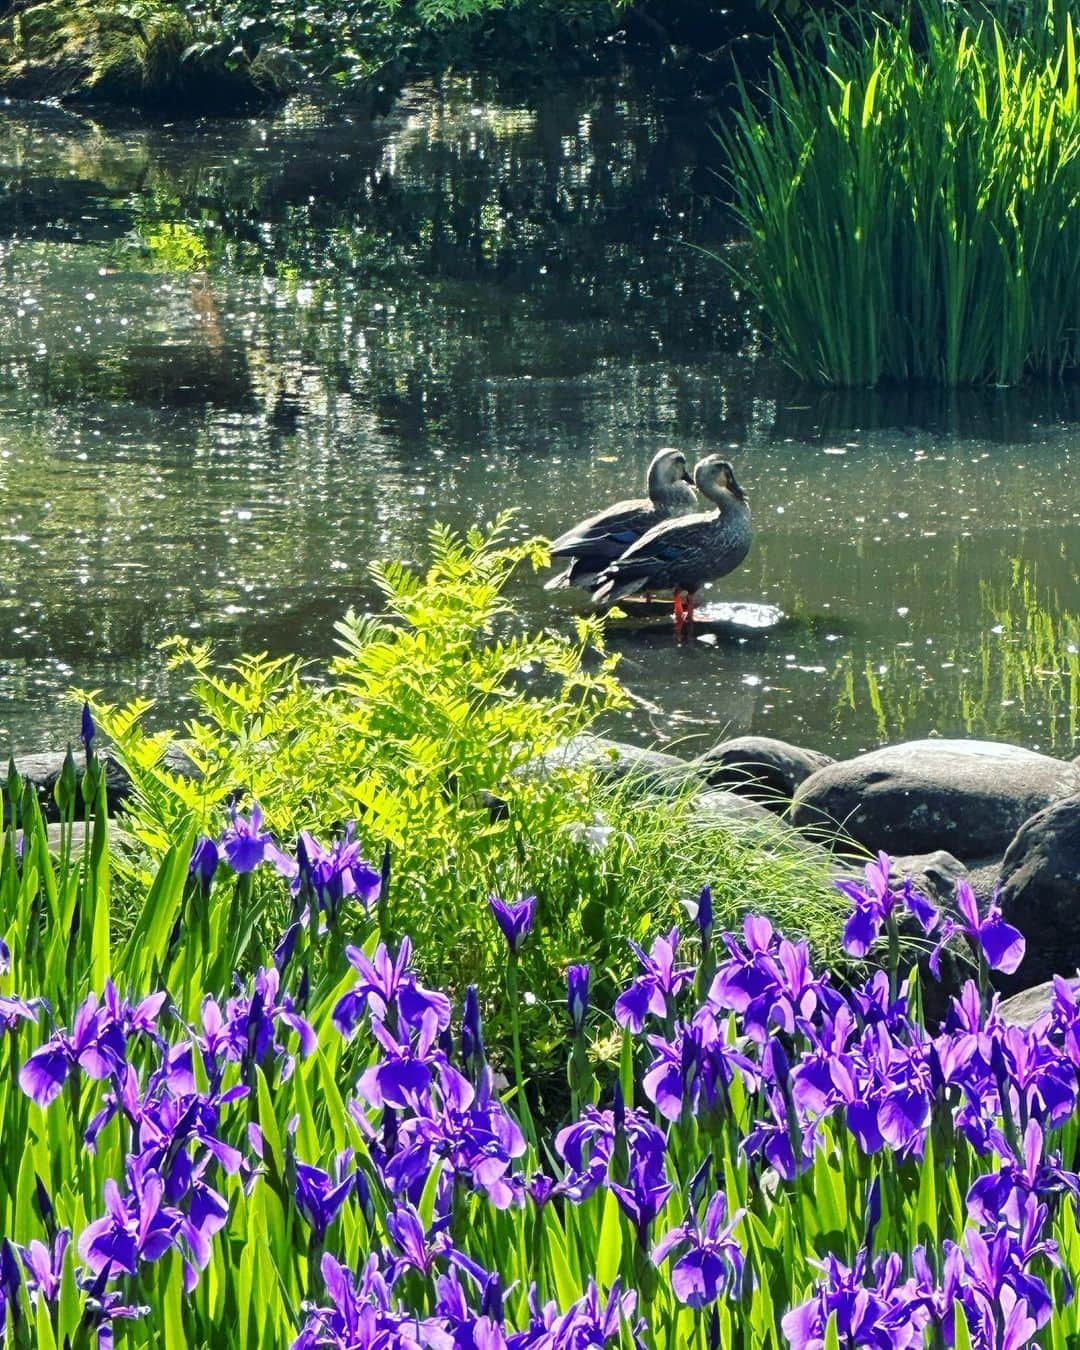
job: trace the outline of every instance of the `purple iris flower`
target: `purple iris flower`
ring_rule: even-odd
[[[506,940],[512,955],[517,956],[525,939],[531,932],[534,925],[537,901],[535,896],[527,897],[515,902],[506,902],[493,895],[488,900],[493,915]]]
[[[200,835],[194,847],[189,865],[189,875],[195,879],[204,898],[208,896],[220,861],[220,854],[217,843],[207,835]]]
[[[179,1211],[164,1204],[165,1185],[159,1173],[149,1171],[142,1175],[136,1172],[132,1176],[133,1190],[126,1199],[112,1178],[105,1182],[106,1216],[89,1224],[79,1239],[78,1252],[94,1275],[108,1271],[111,1277],[122,1273],[136,1275],[139,1261],[154,1262],[177,1244],[183,1216]]]
[[[523,1182],[512,1171],[513,1164],[526,1153],[526,1143],[521,1130],[493,1093],[491,1068],[485,1066],[475,1086],[447,1062],[434,1066],[438,1090],[417,1099],[417,1113],[401,1122],[394,1154],[383,1167],[384,1176],[394,1194],[405,1193],[412,1202],[418,1204],[434,1166],[443,1158],[455,1175],[475,1190],[483,1190],[496,1209],[506,1209],[523,1201]]]
[[[296,1178],[295,1197],[297,1206],[311,1229],[314,1242],[321,1245],[325,1239],[326,1233],[355,1187],[357,1175],[356,1170],[349,1171],[354,1155],[350,1148],[337,1155],[333,1176],[317,1166],[298,1162],[295,1168]]]
[[[346,947],[346,957],[361,975],[361,981],[337,1003],[333,1015],[334,1024],[344,1037],[352,1035],[364,1011],[368,1011],[372,1019],[384,1022],[396,1017],[403,1029],[417,1029],[426,1020],[432,1020],[437,1030],[445,1030],[451,1022],[451,1003],[445,994],[421,988],[411,967],[412,945],[408,937],[402,940],[396,956],[392,958],[385,944],[380,943],[370,960],[360,948]]]
[[[707,943],[711,938],[714,925],[714,909],[711,885],[706,884],[702,889],[693,910],[692,916],[701,934],[703,941]]]
[[[354,838],[355,822],[349,821],[342,837],[335,839],[328,849],[308,831],[301,831],[297,845],[297,856],[295,860],[277,851],[270,857],[281,874],[290,879],[292,893],[298,896],[306,884],[310,887],[321,911],[326,913],[331,924],[336,921],[342,902],[350,897],[356,899],[366,911],[379,900],[383,883],[382,874],[362,856],[360,843]]]
[[[0,976],[7,974],[11,966],[11,959],[10,950],[4,940],[0,938]]]
[[[387,1232],[401,1253],[389,1280],[393,1284],[401,1272],[410,1268],[415,1269],[427,1276],[431,1275],[439,1258],[447,1256],[454,1246],[445,1230],[450,1216],[436,1221],[430,1230],[426,1229],[418,1212],[410,1204],[402,1203],[388,1213],[385,1220]]]
[[[930,960],[930,965],[935,976],[939,976],[940,955],[949,939],[957,933],[963,934],[984,957],[989,968],[1007,974],[1013,974],[1022,963],[1026,947],[1025,939],[1018,929],[1004,921],[1000,907],[995,901],[991,903],[985,918],[979,915],[978,902],[969,884],[964,880],[959,880],[956,887],[956,905],[962,917],[962,923],[946,918],[939,940]]]
[[[640,1345],[641,1321],[635,1326],[629,1322],[636,1308],[637,1296],[634,1290],[623,1291],[620,1280],[615,1281],[605,1302],[591,1275],[585,1294],[561,1315],[553,1302],[540,1309],[534,1297],[529,1298],[533,1313],[529,1332],[520,1337],[512,1337],[509,1343],[513,1350],[524,1350],[534,1346],[539,1350],[583,1350],[587,1347],[600,1347],[619,1339],[625,1324],[633,1344]]]
[[[1037,1120],[1031,1119],[1024,1134],[1022,1159],[1015,1157],[1009,1144],[1000,1131],[993,1132],[992,1141],[996,1151],[1006,1161],[998,1171],[978,1177],[967,1192],[968,1211],[978,1223],[991,1228],[1003,1218],[1018,1230],[1022,1226],[1025,1206],[1030,1195],[1042,1199],[1067,1191],[1075,1197],[1080,1195],[1080,1176],[1062,1168],[1060,1155],[1044,1156],[1044,1133]]]
[[[655,1035],[647,1038],[656,1055],[642,1080],[643,1091],[667,1120],[678,1121],[686,1108],[696,1115],[704,1110],[717,1108],[726,1097],[727,1088],[737,1073],[749,1089],[757,1089],[759,1073],[753,1062],[728,1042],[720,1025],[711,1009],[706,1007],[699,1010],[691,1023],[679,1025],[671,1042]]]
[[[886,852],[879,852],[877,859],[865,866],[865,884],[841,879],[834,884],[854,903],[855,908],[845,927],[844,948],[851,955],[863,958],[877,939],[883,926],[898,907],[904,907],[913,914],[925,933],[931,932],[938,923],[939,913],[928,900],[915,891],[909,878],[898,891],[893,888],[891,882],[892,860]]]
[[[5,1237],[0,1239],[0,1332],[6,1331],[7,1308],[11,1308],[13,1321],[18,1322],[21,1314],[20,1300],[21,1276],[12,1243]]]
[[[809,1300],[788,1312],[781,1321],[790,1350],[822,1350],[829,1319],[835,1315],[840,1344],[849,1348],[865,1347],[869,1350],[923,1350],[924,1332],[932,1317],[912,1278],[901,1283],[902,1262],[895,1253],[877,1259],[868,1280],[866,1252],[860,1252],[852,1269],[830,1254],[820,1266],[824,1276]]]
[[[275,967],[259,969],[254,979],[252,993],[228,999],[224,1012],[215,999],[208,995],[204,998],[201,1011],[202,1034],[193,1034],[193,1042],[199,1049],[214,1092],[218,1089],[227,1062],[240,1062],[245,1077],[253,1065],[264,1065],[269,1056],[279,1060],[281,1082],[290,1077],[296,1061],[279,1038],[281,1029],[288,1029],[296,1035],[301,1056],[306,1058],[317,1049],[318,1042],[314,1028],[298,1013],[291,997],[280,997],[280,973]]]
[[[372,1020],[371,1032],[384,1051],[383,1057],[365,1071],[357,1082],[356,1091],[360,1097],[374,1107],[390,1106],[399,1109],[411,1108],[430,1089],[436,1054],[435,1045],[438,1028],[434,1017],[424,1018],[414,1041],[407,1033],[404,1040],[395,1038],[379,1020]]]
[[[481,1014],[477,986],[469,985],[466,991],[461,1030],[461,1059],[468,1072],[474,1075],[478,1072],[485,1061],[485,1048],[483,1038]]]
[[[590,968],[588,964],[572,965],[567,971],[568,1007],[573,1034],[578,1037],[584,1030],[589,1004]]]
[[[88,703],[84,702],[81,715],[80,737],[88,757],[91,752],[93,742],[96,736],[96,726]]]
[[[10,995],[0,995],[0,1034],[6,1032],[14,1034],[25,1020],[36,1024],[42,1001],[36,999],[26,1000]]]
[[[962,1305],[974,1345],[1019,1350],[1049,1321],[1054,1305],[1046,1283],[1028,1268],[1041,1257],[1061,1269],[1063,1263],[1054,1243],[1041,1238],[1048,1210],[1030,1195],[1023,1206],[1019,1228],[1005,1221],[985,1233],[970,1228],[965,1235],[965,1250],[948,1240],[943,1245],[944,1256],[941,1284],[937,1286],[924,1252],[918,1247],[913,1254],[913,1266],[922,1286],[920,1293],[948,1334],[952,1327],[955,1305]]]
[[[762,916],[748,916],[744,922],[745,949],[729,934],[723,934],[730,959],[720,964],[708,994],[710,1004],[719,1009],[729,1009],[741,1015],[743,1032],[754,1040],[765,1043],[778,1027],[790,1035],[843,1005],[843,998],[828,983],[828,975],[815,976],[810,966],[809,948],[805,942],[793,943],[775,936],[770,922]]]
[[[126,1054],[126,1039],[120,1027],[108,1018],[104,1008],[99,1008],[97,997],[93,992],[77,1010],[70,1034],[60,1029],[24,1063],[19,1075],[19,1082],[23,1092],[43,1108],[51,1104],[60,1093],[70,1072],[78,1068],[94,1079],[104,1079],[120,1067]]]
[[[992,1061],[995,1071],[1003,1070],[1007,1082],[1015,1092],[1014,1108],[1021,1108],[1023,1120],[1029,1113],[1052,1127],[1062,1126],[1076,1110],[1077,1084],[1075,1069],[1048,1042],[1032,1034],[1030,1029],[1008,1026],[994,1044],[1000,1055],[1000,1066]]]
[[[59,1295],[65,1256],[71,1237],[71,1230],[64,1228],[57,1233],[51,1249],[39,1240],[32,1240],[28,1247],[17,1247],[17,1251],[25,1269],[27,1285],[33,1295],[38,1295],[47,1303],[55,1303]]]
[[[705,1307],[740,1283],[744,1266],[743,1253],[732,1233],[744,1215],[743,1209],[738,1211],[728,1221],[726,1196],[718,1191],[710,1201],[701,1225],[695,1218],[669,1231],[654,1248],[651,1259],[658,1266],[674,1252],[682,1252],[671,1269],[672,1286],[678,1300],[695,1308]]]
[[[271,834],[262,828],[263,816],[261,808],[256,802],[252,807],[250,818],[246,819],[233,807],[230,814],[230,823],[222,835],[220,848],[232,870],[241,875],[251,872],[263,862],[268,861],[279,865],[284,856],[277,847]]]
[[[609,1180],[608,1185],[622,1209],[633,1225],[639,1244],[644,1248],[648,1247],[650,1226],[664,1207],[674,1190],[672,1185],[659,1178],[647,1159],[638,1159],[632,1162],[627,1184],[621,1185]]]
[[[670,1011],[670,1001],[685,987],[693,981],[694,969],[688,966],[676,967],[675,958],[680,936],[678,929],[672,929],[666,938],[662,937],[656,939],[648,956],[633,940],[629,944],[638,957],[641,973],[631,986],[617,999],[614,1010],[616,1022],[637,1034],[643,1030],[646,1018],[650,1014],[660,1019],[666,1018]]]
[[[607,1174],[618,1133],[625,1135],[631,1163],[661,1179],[664,1175],[667,1142],[664,1135],[643,1112],[633,1108],[625,1109],[620,1131],[614,1110],[600,1110],[594,1106],[585,1106],[577,1120],[559,1132],[555,1141],[555,1150],[571,1170],[572,1175],[567,1180],[567,1193],[578,1199],[583,1199],[593,1192]]]

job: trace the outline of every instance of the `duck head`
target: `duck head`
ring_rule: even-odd
[[[696,464],[694,472],[694,482],[700,492],[714,502],[721,503],[723,499],[722,493],[728,493],[741,503],[745,503],[748,499],[736,480],[731,463],[719,455],[710,455]]]
[[[666,448],[659,451],[651,461],[647,475],[647,491],[650,498],[667,495],[681,483],[692,483],[685,454],[675,449]]]

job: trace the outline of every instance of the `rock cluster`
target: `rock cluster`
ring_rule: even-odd
[[[593,735],[582,735],[528,765],[524,771],[542,775],[580,767],[636,793],[659,797],[693,795],[693,811],[705,827],[750,831],[762,839],[834,856],[837,872],[850,875],[867,853],[883,850],[892,855],[896,880],[907,878],[940,907],[951,909],[958,880],[965,879],[983,904],[996,896],[1007,919],[1027,938],[1026,958],[1015,975],[1001,981],[1002,991],[1009,994],[1046,984],[1009,1010],[1017,1019],[1049,1004],[1052,976],[1076,977],[1080,967],[1080,819],[1080,760],[1069,762],[1001,743],[942,739],[908,742],[842,761],[771,738],[746,736],[724,742],[693,761]],[[53,791],[64,762],[61,754],[37,754],[15,760],[21,777],[34,785],[46,821],[58,819]],[[121,763],[105,751],[110,808],[121,809],[132,785]],[[180,746],[168,750],[167,767],[178,774],[196,772]],[[492,810],[503,805],[492,795]]]
[[[543,762],[588,765],[607,779],[632,783],[645,791],[680,792],[696,787],[698,813],[722,826],[754,827],[810,847],[826,848],[844,862],[840,870],[850,875],[853,860],[881,850],[892,854],[896,879],[907,878],[940,907],[951,908],[958,880],[966,880],[984,906],[995,895],[1007,920],[1025,933],[1028,954],[1017,973],[1000,981],[1004,993],[1023,990],[1056,974],[1072,977],[1080,966],[1080,871],[1080,759],[1070,762],[999,742],[933,739],[890,746],[839,763],[820,753],[767,737],[745,736],[723,742],[693,762],[595,737],[580,737]]]

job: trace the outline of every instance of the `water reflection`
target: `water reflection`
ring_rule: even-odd
[[[809,394],[751,346],[744,306],[717,265],[692,245],[725,248],[724,213],[705,198],[717,155],[699,110],[611,79],[510,95],[486,79],[412,87],[384,123],[295,103],[274,119],[178,126],[98,125],[51,110],[7,110],[0,141],[0,491],[5,505],[0,563],[0,734],[24,748],[68,734],[56,695],[74,679],[121,698],[140,690],[161,699],[164,720],[183,710],[154,646],[173,631],[212,633],[232,646],[326,654],[341,610],[378,603],[365,566],[375,556],[423,557],[425,531],[437,519],[465,525],[515,505],[522,531],[554,532],[575,516],[633,490],[656,445],[675,442],[693,454],[730,447],[752,499],[758,536],[748,564],[711,593],[716,600],[777,606],[784,620],[760,631],[720,625],[679,646],[665,621],[614,625],[625,677],[644,703],[625,730],[646,739],[759,730],[842,751],[900,734],[996,734],[1075,753],[1077,682],[1069,683],[1076,626],[1080,540],[1075,392],[1049,389],[950,396]],[[532,620],[566,624],[576,599],[543,594],[538,581],[522,582],[520,600]]]

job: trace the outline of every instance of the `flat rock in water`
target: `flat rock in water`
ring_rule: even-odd
[[[58,822],[61,816],[55,800],[54,789],[63,769],[65,754],[60,752],[41,752],[15,757],[15,766],[22,779],[33,784],[44,819],[48,822]],[[131,780],[125,768],[113,754],[105,749],[100,757],[105,766],[107,799],[110,814],[121,808],[131,792]],[[198,770],[187,754],[179,745],[169,745],[163,760],[164,766],[173,773],[190,777],[197,776]],[[77,779],[80,784],[85,767],[85,760],[81,750],[74,752]],[[76,818],[85,812],[80,787],[77,792],[76,805]],[[6,769],[4,784],[6,788]]]
[[[591,769],[607,782],[630,782],[646,791],[659,792],[678,792],[695,773],[693,765],[673,755],[646,749],[587,733],[576,737],[525,765],[522,772],[546,775],[561,769]]]
[[[1054,803],[1025,822],[1010,845],[1001,866],[998,896],[1005,919],[1020,929],[1026,940],[1026,955],[1018,971],[1006,983],[1007,987],[1018,988],[1049,979],[1056,974],[1072,977],[1080,967],[1080,794]]]
[[[744,736],[725,741],[703,754],[697,762],[710,786],[725,789],[775,805],[777,809],[784,809],[801,783],[813,773],[833,763],[830,756],[773,738],[761,736]]]
[[[906,854],[946,850],[962,861],[1000,857],[1024,821],[1058,799],[1080,792],[1080,767],[1011,745],[985,741],[933,739],[887,747],[819,770],[798,786],[792,808],[793,823],[819,832],[826,827],[850,837],[869,850]]]
[[[1052,981],[1047,981],[1004,999],[999,1006],[999,1011],[1007,1023],[1020,1027],[1029,1027],[1051,1008],[1054,996],[1054,986]],[[1080,991],[1080,980],[1075,978],[1067,981],[1074,994]]]
[[[114,850],[121,847],[127,847],[134,843],[134,837],[121,830],[111,818],[109,824],[109,847]],[[72,856],[83,851],[86,840],[86,821],[73,821],[71,835]],[[54,855],[59,855],[62,843],[62,825],[54,822],[46,825],[49,851]],[[23,833],[20,829],[16,835],[17,840],[21,841]]]

